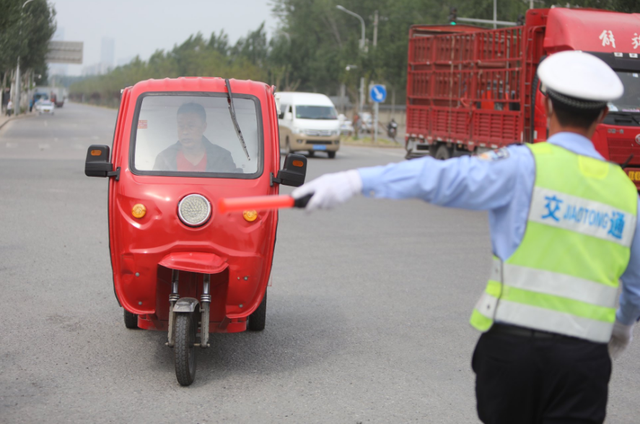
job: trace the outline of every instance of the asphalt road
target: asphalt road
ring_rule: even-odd
[[[106,180],[84,177],[83,162],[89,144],[111,144],[116,111],[68,103],[53,116],[38,116],[9,122],[0,132],[0,287],[3,299],[0,338],[0,423],[109,423],[113,422],[258,423],[476,423],[473,373],[469,363],[478,334],[468,325],[468,318],[489,274],[490,244],[486,213],[442,209],[417,201],[392,201],[357,198],[335,211],[307,214],[298,210],[282,210],[267,313],[267,328],[262,333],[212,334],[211,349],[199,352],[196,383],[184,389],[175,380],[172,350],[164,346],[165,333],[125,329],[112,286],[106,222]],[[640,333],[636,342],[614,366],[607,423],[638,423]],[[309,179],[331,171],[402,161],[402,150],[343,147],[333,161],[322,157],[309,159]]]

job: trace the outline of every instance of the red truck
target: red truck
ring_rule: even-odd
[[[640,56],[640,15],[589,9],[552,8],[548,9],[532,9],[527,12],[524,25],[494,30],[468,25],[413,25],[409,34],[407,99],[407,122],[405,144],[408,158],[429,154],[438,159],[477,153],[517,143],[546,141],[547,135],[547,119],[536,73],[537,67],[546,56],[565,50],[581,50],[601,58],[615,70],[625,86],[623,98],[609,104],[609,114],[596,131],[593,140],[595,147],[604,158],[620,165],[640,189]]]

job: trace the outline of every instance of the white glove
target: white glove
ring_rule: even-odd
[[[345,202],[355,195],[361,192],[362,188],[362,181],[359,173],[356,169],[343,172],[326,174],[316,179],[297,188],[292,192],[292,196],[297,199],[313,193],[313,195],[305,208],[309,211],[319,209],[330,209],[340,204]]]
[[[633,330],[634,324],[629,325],[625,325],[616,320],[614,324],[612,335],[608,347],[609,353],[612,359],[617,359],[620,355],[627,347],[633,338]]]

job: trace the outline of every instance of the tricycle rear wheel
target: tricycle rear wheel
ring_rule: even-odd
[[[192,384],[195,378],[196,368],[196,348],[194,345],[196,341],[197,323],[197,316],[195,312],[193,313],[180,313],[176,314],[175,331],[175,343],[174,347],[176,376],[180,385],[184,386],[188,386]]]
[[[131,329],[138,329],[138,317],[137,315],[127,311],[128,310],[124,310],[124,320],[126,328]]]

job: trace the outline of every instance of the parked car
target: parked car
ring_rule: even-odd
[[[340,123],[340,133],[343,135],[350,136],[354,133],[354,129],[352,121],[348,119],[347,118],[344,114],[339,114],[338,119]]]
[[[362,112],[358,115],[360,116],[359,123],[359,132],[364,133],[372,133],[373,125],[373,118],[371,114],[371,113],[366,112]]]
[[[51,101],[47,99],[40,99],[36,104],[36,111],[37,111],[39,115],[45,113],[43,114],[48,114],[52,115],[54,114],[55,104]]]

